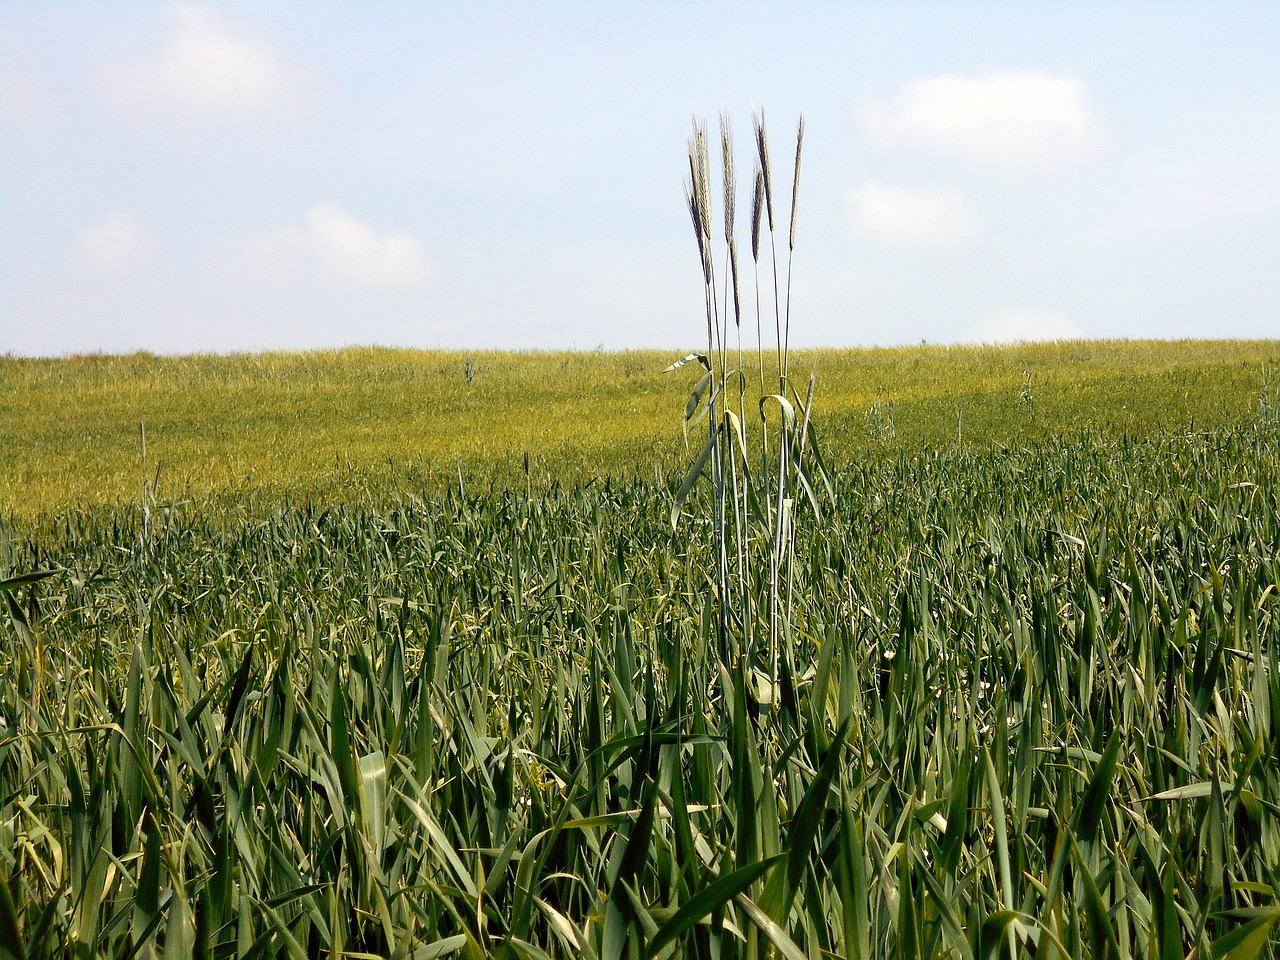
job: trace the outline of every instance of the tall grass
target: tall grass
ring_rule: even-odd
[[[798,665],[769,704],[720,650],[709,536],[672,537],[669,509],[675,486],[637,480],[553,489],[541,495],[407,497],[394,506],[292,507],[246,522],[194,505],[170,515],[163,550],[141,551],[136,511],[67,512],[37,536],[6,540],[0,577],[0,948],[16,956],[702,956],[983,957],[1009,951],[1040,957],[1274,956],[1280,781],[1276,759],[1280,447],[1273,432],[1244,429],[1138,440],[1056,439],[1013,448],[945,447],[854,461],[834,475],[834,505],[796,541],[792,622]],[[680,527],[709,528],[710,487]]]
[[[702,270],[706,319],[707,353],[688,355],[665,369],[668,374],[697,360],[704,371],[685,403],[685,425],[707,419],[707,439],[675,497],[671,522],[676,525],[685,502],[701,475],[709,474],[712,491],[712,549],[715,560],[719,648],[726,662],[736,661],[730,650],[738,650],[743,662],[735,662],[756,696],[757,672],[768,686],[759,692],[771,703],[781,674],[795,672],[794,644],[787,632],[792,589],[791,566],[797,493],[803,489],[816,512],[818,476],[829,487],[810,422],[814,380],[810,377],[807,395],[802,398],[790,385],[791,271],[795,245],[804,119],[797,128],[784,299],[779,298],[780,278],[775,238],[772,176],[764,114],[752,116],[756,149],[751,230],[760,393],[752,398],[753,416],[746,415],[749,372],[744,363],[741,298],[735,225],[736,187],[733,142],[729,117],[721,115],[720,134],[724,267],[717,273],[709,151],[705,124],[695,119],[688,146],[689,178],[684,189]],[[767,227],[770,243],[775,342],[767,346],[761,333],[759,259],[761,231]],[[765,389],[765,351],[776,356],[776,389]],[[811,442],[813,466],[806,471],[803,452]],[[760,436],[760,456],[753,457],[756,430]]]

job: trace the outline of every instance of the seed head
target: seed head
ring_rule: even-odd
[[[763,179],[766,212],[770,231],[774,229],[774,223],[770,169],[768,156],[767,139],[763,108],[757,113],[753,113],[753,123],[754,127],[760,166],[760,172]]]
[[[796,142],[796,148],[793,181],[789,243],[789,249],[794,250],[796,232],[798,191],[801,162],[801,154],[804,130],[804,119],[802,114],[799,119]]]
[[[727,113],[720,114],[724,208],[724,228],[726,241],[732,242],[735,207],[735,186],[731,123]]]
[[[754,184],[751,230],[752,255],[754,261],[758,263],[759,257],[759,245],[762,209],[764,202],[764,183],[763,174],[757,165]]]

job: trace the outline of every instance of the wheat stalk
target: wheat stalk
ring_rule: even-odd
[[[768,663],[776,682],[780,668],[791,671],[794,660],[789,639],[783,658],[783,631],[791,617],[794,543],[793,489],[812,490],[801,470],[811,394],[804,402],[805,427],[800,427],[796,412],[800,397],[790,398],[788,381],[791,283],[798,213],[798,189],[804,125],[801,117],[798,129],[789,225],[785,325],[781,301],[767,131],[762,110],[752,116],[756,151],[750,227],[756,312],[758,372],[760,379],[761,472],[755,481],[749,469],[741,321],[740,279],[735,231],[736,187],[731,121],[726,113],[720,115],[721,183],[725,260],[721,286],[716,277],[711,249],[711,195],[705,123],[695,117],[688,145],[689,178],[684,193],[703,268],[707,330],[707,372],[686,403],[686,425],[700,406],[709,418],[707,443],[678,492],[672,513],[673,523],[702,470],[709,470],[713,487],[712,532],[718,590],[719,638],[723,650],[732,614],[740,622],[749,657],[754,657],[751,573],[755,542],[767,552],[768,632]],[[774,298],[777,393],[765,394],[759,269],[762,231],[768,225]],[[771,447],[764,398],[779,408],[776,452]],[[737,369],[730,369],[728,321],[732,315],[737,343]],[[736,411],[730,409],[725,392],[735,376],[740,390]],[[761,538],[752,535],[751,503],[759,504]],[[737,568],[731,579],[731,556]]]
[[[804,119],[802,114],[798,123],[794,166],[788,253],[785,324],[783,351],[784,364],[783,369],[783,381],[787,379],[787,360],[789,356],[789,338],[791,309],[792,267],[796,235],[798,203],[798,193],[800,178],[801,158],[804,130]]]
[[[767,140],[767,134],[764,111],[762,107],[758,112],[753,114],[753,121],[760,171],[763,181],[765,208],[767,216],[772,257],[772,270],[774,294],[775,330],[777,349],[777,369],[779,380],[779,393],[785,393],[785,385],[782,380],[784,364],[782,352],[784,343],[781,328],[781,315],[778,279],[776,244],[774,232],[774,220],[771,173]]]

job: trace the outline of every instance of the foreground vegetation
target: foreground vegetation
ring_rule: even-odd
[[[526,485],[525,455],[533,488],[611,476],[663,475],[688,461],[680,439],[679,412],[697,376],[688,369],[662,377],[669,354],[474,354],[352,348],[334,352],[199,357],[95,356],[52,360],[0,359],[0,513],[26,521],[79,506],[139,504],[144,477],[153,480],[158,465],[161,499],[210,501],[266,513],[282,500],[339,502],[372,494],[388,503],[405,487],[439,492],[462,472],[467,490]],[[1255,416],[1267,362],[1273,391],[1280,372],[1280,341],[1147,343],[1143,342],[791,352],[792,379],[802,388],[811,370],[818,371],[817,410],[835,459],[954,442],[1014,444],[1051,436],[1091,433],[1109,438],[1228,427]],[[148,457],[143,465],[138,424],[145,423]],[[750,350],[746,367],[748,384],[758,382]]]
[[[952,436],[928,445],[901,439],[914,420],[904,373],[889,441],[858,457],[828,455],[835,496],[797,514],[793,609],[777,682],[716,626],[708,506],[691,504],[674,535],[669,518],[677,480],[645,480],[643,460],[626,478],[487,493],[422,485],[392,501],[381,488],[245,516],[194,504],[143,513],[141,505],[45,512],[0,547],[6,613],[0,628],[0,881],[0,956],[479,956],[931,957],[1249,957],[1275,954],[1268,938],[1280,907],[1280,605],[1280,436],[1256,395],[1236,409],[1146,405],[1109,427],[1119,404],[1092,407],[1093,432],[1025,427],[1088,388],[1033,375],[1031,400],[1008,400],[1023,434],[1002,445]],[[1150,377],[1179,376],[1188,396],[1230,396],[1233,381],[1173,366]],[[849,450],[836,414],[823,439]],[[1234,353],[1224,369],[1257,379]],[[603,358],[648,371],[649,358]]]
[[[1135,344],[798,355],[791,351],[791,277],[804,124],[797,126],[783,300],[764,114],[757,113],[750,236],[758,367],[744,356],[731,124],[721,116],[724,258],[720,261],[706,125],[692,127],[686,197],[704,277],[707,348],[664,367],[655,355],[474,357],[382,351],[169,360],[145,357],[4,363],[6,478],[0,533],[0,959],[61,956],[650,958],[1186,958],[1268,956],[1280,907],[1279,655],[1280,398],[1268,364],[1276,344]],[[767,248],[775,343],[765,350],[759,266]],[[688,466],[669,425],[684,393],[684,433],[705,431]],[[803,366],[822,367],[821,429],[813,418],[814,378],[797,390]]]

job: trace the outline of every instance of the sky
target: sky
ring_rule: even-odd
[[[1280,337],[1280,2],[569,3],[33,2],[0,2],[0,354],[175,353],[325,348],[354,344],[463,349],[695,349],[706,340],[701,265],[683,194],[692,118],[704,118],[718,149],[720,113],[732,122],[743,293],[749,304],[753,110],[766,116],[782,270],[786,263],[795,126],[803,113],[805,128],[792,276],[792,345],[829,347],[1082,338]],[[761,272],[769,291],[767,242]]]

